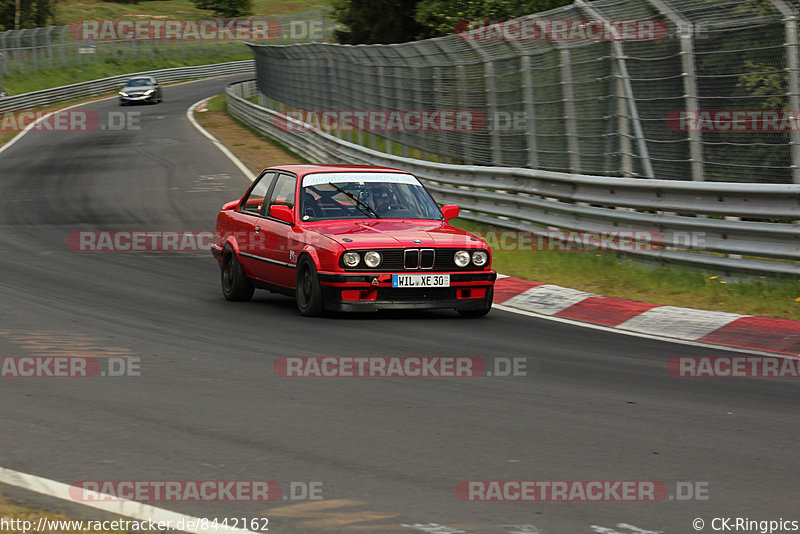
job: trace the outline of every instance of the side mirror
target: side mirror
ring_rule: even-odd
[[[271,205],[269,211],[269,216],[289,224],[294,224],[294,219],[292,209],[287,206],[283,205]]]
[[[236,210],[240,204],[240,200],[233,200],[235,201],[230,201],[224,204],[221,209],[224,211]]]
[[[444,216],[445,220],[448,221],[451,219],[458,217],[459,213],[459,207],[456,205],[445,205],[441,207],[441,211]]]

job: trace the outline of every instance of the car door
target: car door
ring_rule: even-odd
[[[286,287],[292,287],[295,282],[296,251],[299,247],[294,237],[295,231],[294,225],[269,216],[270,206],[287,206],[295,213],[297,176],[286,173],[278,174],[270,191],[269,200],[264,207],[263,212],[265,216],[262,226],[262,237],[265,243],[265,258],[268,264],[264,267],[269,271],[270,280],[279,285]]]
[[[235,222],[236,232],[235,237],[238,243],[240,262],[245,273],[249,277],[269,282],[269,271],[266,259],[266,246],[262,228],[266,219],[263,214],[266,203],[276,175],[273,170],[262,174],[255,182],[241,202],[237,212],[231,215]]]

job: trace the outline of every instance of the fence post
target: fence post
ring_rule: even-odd
[[[627,69],[626,59],[618,30],[612,26],[608,18],[603,15],[599,9],[589,4],[584,0],[576,0],[575,3],[578,7],[597,19],[604,22],[610,34],[614,36],[611,45],[615,68],[616,90],[617,96],[624,95],[623,100],[618,108],[620,124],[624,121],[624,132],[621,149],[623,156],[623,169],[627,176],[632,175],[633,171],[630,159],[630,138],[626,137],[628,130],[628,115],[632,121],[639,148],[639,155],[644,173],[647,178],[655,178],[644,133],[635,100]],[[628,110],[622,110],[625,103]]]
[[[45,45],[48,65],[49,69],[53,67],[52,38],[51,37],[52,32],[57,28],[55,27],[48,27],[45,32]]]
[[[570,171],[577,173],[581,171],[581,166],[579,150],[580,149],[577,134],[576,112],[574,102],[573,84],[570,57],[568,47],[563,44],[558,44],[559,48],[561,63],[561,79],[563,95],[567,133],[567,138],[569,157],[569,165]]]
[[[522,47],[518,41],[509,41],[513,48],[517,50],[520,55],[520,75],[522,80],[523,98],[523,103],[525,111],[526,124],[527,164],[529,168],[538,168],[538,155],[535,116],[535,98],[532,81],[531,60],[530,56],[526,48]]]
[[[502,166],[502,147],[500,141],[500,133],[498,128],[496,128],[498,107],[497,103],[496,82],[493,59],[489,53],[480,46],[479,42],[472,40],[465,41],[477,51],[483,60],[484,72],[484,88],[487,100],[487,125],[490,129],[491,154],[492,153],[490,164],[494,166]]]
[[[798,13],[796,9],[789,5],[783,0],[769,0],[780,11],[783,16],[785,32],[786,63],[789,110],[795,121],[800,121],[800,92],[800,64],[798,44]],[[793,183],[800,183],[800,129],[792,128],[790,132],[791,144],[791,166]]]
[[[24,53],[22,45],[22,37],[27,30],[20,30],[16,32],[17,42],[16,48],[17,68],[17,72],[21,72],[24,71]]]
[[[677,27],[680,44],[680,51],[685,102],[688,111],[695,111],[699,109],[694,54],[694,25],[680,14],[671,8],[662,0],[647,0],[653,7],[666,17]],[[704,167],[702,137],[701,133],[695,129],[691,129],[688,133],[691,175],[693,181],[704,181]]]

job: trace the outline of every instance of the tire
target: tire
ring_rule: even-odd
[[[221,271],[221,283],[223,294],[227,300],[243,302],[248,301],[252,298],[255,288],[245,275],[237,258],[236,254],[231,251],[225,253],[223,260]]]
[[[486,304],[483,308],[472,310],[458,310],[459,315],[463,318],[479,318],[484,316],[488,314],[491,309],[492,305],[493,297],[493,287],[489,289],[489,294],[486,299]]]
[[[297,268],[296,289],[296,300],[298,309],[303,316],[317,316],[321,315],[324,309],[324,303],[316,269],[314,263],[308,256],[304,256],[300,261]]]

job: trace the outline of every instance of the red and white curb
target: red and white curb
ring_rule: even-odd
[[[499,276],[495,286],[494,302],[505,307],[548,316],[578,321],[641,334],[776,353],[794,355],[800,354],[800,321],[660,305],[612,297],[608,297],[548,284],[511,277]]]

